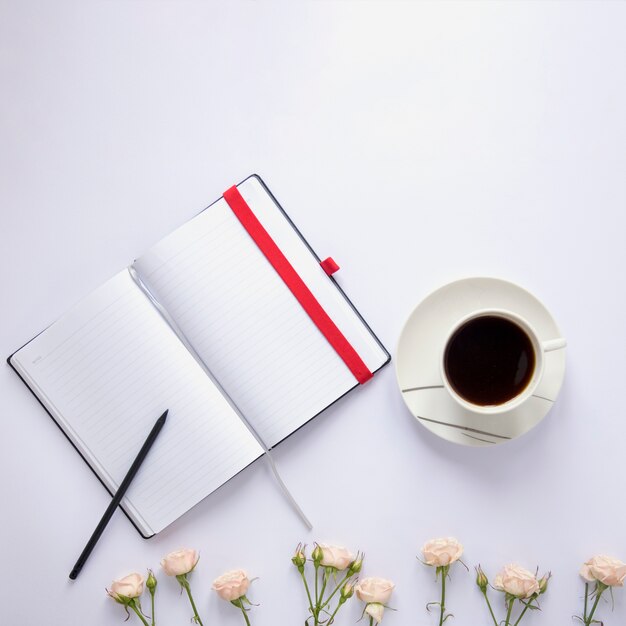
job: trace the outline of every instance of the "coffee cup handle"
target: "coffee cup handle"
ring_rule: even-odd
[[[561,349],[566,347],[567,343],[564,338],[558,338],[549,340],[542,342],[542,348],[544,352],[549,352]]]

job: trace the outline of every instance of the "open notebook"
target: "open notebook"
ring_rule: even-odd
[[[222,197],[159,243],[80,302],[66,314],[10,357],[9,361],[111,493],[115,491],[157,417],[169,408],[168,421],[121,505],[144,538],[156,534],[221,485],[359,383]],[[390,360],[388,354],[287,217],[260,178],[252,175],[236,187],[239,193],[308,288],[369,369],[374,372]]]

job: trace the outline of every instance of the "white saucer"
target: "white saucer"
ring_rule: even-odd
[[[541,302],[527,291],[512,283],[494,278],[468,278],[448,284],[433,292],[413,310],[401,333],[395,362],[397,381],[405,402],[413,415],[432,432],[448,441],[471,446],[486,446],[510,440],[524,434],[545,417],[556,399],[563,380],[565,369],[565,348],[545,353],[545,373],[533,394],[524,404],[503,414],[486,415],[464,408],[450,396],[442,384],[440,362],[447,335],[455,322],[479,309],[505,309],[524,317],[534,328],[541,342],[562,337],[553,318]]]

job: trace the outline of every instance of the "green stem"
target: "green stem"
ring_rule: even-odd
[[[155,621],[155,600],[154,593],[151,593],[151,626],[155,626],[156,622]]]
[[[509,599],[509,603],[508,608],[505,624],[505,626],[509,626],[510,624],[510,620],[515,599],[512,595]]]
[[[129,603],[129,605],[137,615],[143,623],[145,626],[149,626],[148,622],[145,619],[141,612],[136,605],[136,604],[133,598],[133,601]]]
[[[497,621],[494,613],[492,607],[488,598],[486,588],[483,594],[485,599],[495,626],[499,626]]]
[[[243,614],[247,626],[250,626],[250,621],[247,615],[247,612],[244,607],[243,604],[243,603],[240,598],[239,606]]]
[[[185,574],[181,576],[177,576],[181,584],[186,591],[191,605],[194,612],[194,621],[201,626],[204,626],[199,616],[192,594],[190,589],[190,585],[187,579]]]
[[[303,568],[300,572],[303,581],[307,596],[309,604],[309,606],[312,616],[314,613],[314,609],[309,587],[304,573],[304,569]]]
[[[584,607],[583,616],[583,620],[585,623],[587,619],[588,601],[588,589],[589,585],[588,582],[585,582],[585,588]]]
[[[319,615],[322,609],[322,602],[325,589],[326,589],[328,577],[326,568],[324,568],[323,575],[323,583],[319,595],[316,599],[315,616],[315,622],[316,626],[319,624]]]
[[[373,618],[370,616],[369,622],[369,626],[373,626]]]
[[[313,610],[314,622],[314,626],[318,626],[318,620],[317,607],[319,603],[318,586],[318,582],[319,566],[316,562],[315,565],[315,606]]]
[[[521,621],[525,613],[530,607],[530,605],[532,601],[532,599],[526,603],[524,608],[520,614],[517,620],[515,621],[514,626],[518,626],[518,625]]]
[[[442,626],[444,621],[445,607],[445,596],[446,586],[445,588],[446,580],[447,568],[442,566],[441,570],[442,588],[441,594],[440,613],[440,617],[439,626]]]
[[[341,601],[337,606],[333,613],[331,615],[327,623],[327,626],[330,626],[333,622],[335,617],[339,610],[342,605]]]
[[[602,594],[607,587],[603,586],[604,587],[600,589],[599,582],[596,587],[596,597],[591,609],[589,616],[586,618],[585,625],[588,626],[592,623],[592,620]]]
[[[319,597],[317,601],[318,607],[318,611],[321,610],[321,609],[323,605],[319,604],[322,602],[325,589],[326,589],[328,578],[327,570],[325,569],[324,568],[323,577],[323,582]]]
[[[327,605],[329,604],[331,600],[334,596],[340,589],[346,581],[350,578],[351,574],[347,574],[341,581],[329,596],[325,602],[321,605],[320,609],[322,609]]]

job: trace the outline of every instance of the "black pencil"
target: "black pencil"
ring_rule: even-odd
[[[68,577],[73,580],[76,579],[116,509],[119,505],[138,470],[156,439],[166,421],[168,409],[157,420],[123,480],[96,528],[74,566]]]

